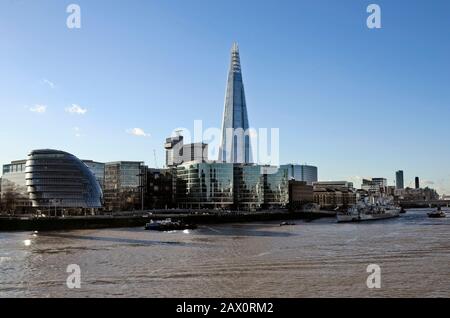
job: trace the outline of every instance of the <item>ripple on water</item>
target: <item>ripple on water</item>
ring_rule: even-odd
[[[417,297],[450,296],[450,233],[448,229],[450,218],[436,221],[426,218],[426,210],[414,210],[397,219],[364,224],[337,224],[331,219],[323,219],[310,222],[298,221],[296,226],[281,228],[277,222],[204,226],[188,233],[178,232],[169,233],[149,232],[138,228],[89,230],[49,233],[40,233],[32,237],[30,233],[13,234],[1,233],[2,249],[0,256],[0,296],[91,297],[280,297],[368,297],[372,296]],[[68,290],[65,284],[67,277],[66,266],[74,263],[80,265],[82,272],[82,289],[76,292]],[[373,263],[378,264],[382,267],[382,290],[368,290],[365,284],[367,277],[366,266]],[[32,241],[29,247],[24,247],[22,242],[28,239]]]

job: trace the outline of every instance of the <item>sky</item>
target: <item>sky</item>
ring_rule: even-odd
[[[299,0],[95,0],[0,0],[0,165],[25,157],[31,149],[48,148],[65,150],[81,158],[99,161],[133,160],[144,161],[151,167],[162,167],[165,160],[163,142],[177,126],[193,129],[194,120],[203,120],[203,127],[220,127],[231,48],[234,41],[239,43],[250,126],[257,128],[280,128],[280,163],[306,163],[319,166],[319,180],[347,180],[359,185],[361,178],[384,177],[393,185],[396,170],[405,170],[405,185],[412,185],[415,176],[419,176],[423,184],[436,188],[440,194],[450,194],[450,18],[450,2],[446,0],[421,1]],[[368,29],[366,7],[373,2],[381,7],[381,29]],[[66,24],[68,4],[77,3],[81,9],[81,29],[69,29]]]

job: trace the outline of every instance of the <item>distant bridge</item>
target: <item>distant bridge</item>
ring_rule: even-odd
[[[435,207],[439,206],[446,207],[450,207],[450,200],[431,200],[429,201],[417,200],[415,201],[401,201],[400,200],[399,205],[406,208],[423,207],[430,207],[428,206]]]

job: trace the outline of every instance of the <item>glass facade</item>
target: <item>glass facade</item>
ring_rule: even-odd
[[[285,167],[263,167],[264,189],[264,207],[284,207],[288,204],[289,200],[289,190],[288,169]]]
[[[312,185],[313,183],[318,181],[318,168],[314,166],[307,165],[287,164],[282,166],[283,168],[287,168],[288,170],[288,176],[289,180],[302,181],[306,182],[308,185]]]
[[[396,172],[396,189],[404,189],[404,172],[401,170],[400,170]]]
[[[231,208],[234,202],[233,191],[233,164],[221,163],[187,163],[177,167],[176,172],[176,200],[179,207],[186,208]]]
[[[25,172],[26,160],[19,160],[3,166],[3,175],[1,179],[1,196],[2,208],[7,212],[20,213],[30,212],[31,202],[29,199],[27,189],[25,177]]]
[[[72,208],[102,208],[102,191],[99,184],[90,170],[83,162],[71,154],[62,151],[54,150],[35,150],[30,153],[26,162],[25,176],[28,194],[33,206],[39,208],[49,207]]]
[[[257,165],[234,165],[234,192],[235,202],[237,209],[254,210],[261,208],[264,202],[264,194],[263,177],[261,173],[261,167]]]
[[[219,161],[230,163],[251,163],[250,139],[245,133],[249,127],[249,123],[245,95],[240,62],[239,49],[235,42],[231,52],[231,59],[228,77],[225,100],[222,127],[222,136],[221,145],[219,153]]]
[[[94,175],[97,180],[99,183],[103,191],[104,188],[105,166],[105,164],[103,163],[97,162],[90,160],[83,160],[83,161],[88,167]]]
[[[221,208],[254,211],[266,207],[284,207],[288,204],[289,198],[288,170],[285,168],[267,167],[258,165],[244,164],[215,163],[197,163],[193,162],[184,164],[177,167],[176,172],[176,178],[175,195],[177,206],[181,208]]]
[[[105,209],[112,211],[123,211],[139,209],[142,207],[143,193],[146,182],[146,166],[144,166],[142,162],[127,162],[124,161],[120,162],[105,163],[105,176],[104,193]]]

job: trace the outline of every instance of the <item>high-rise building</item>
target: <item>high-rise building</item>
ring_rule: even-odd
[[[402,170],[400,170],[396,172],[396,189],[404,189],[404,174]]]
[[[312,185],[313,183],[318,181],[318,171],[317,167],[308,165],[287,164],[281,166],[288,169],[288,176],[289,180],[302,181],[306,182],[308,185]]]
[[[239,49],[237,43],[234,43],[231,52],[231,60],[228,77],[224,107],[222,126],[222,137],[219,155],[219,161],[229,163],[251,163],[250,137],[248,134],[249,124],[242,74],[240,60]]]
[[[363,179],[362,182],[361,189],[368,192],[371,195],[377,195],[377,196],[386,194],[387,190],[387,179],[385,178],[374,178],[370,179]]]
[[[200,142],[198,143],[183,144],[183,136],[179,135],[178,136],[172,137],[166,139],[165,147],[166,151],[166,166],[170,168],[171,167],[175,167],[183,163],[193,161],[204,162],[208,161],[208,144]]]
[[[183,136],[179,135],[176,136],[167,138],[164,146],[166,150],[166,166],[169,167],[174,167],[182,163]]]
[[[415,177],[415,189],[420,189],[420,184],[419,177]]]
[[[204,162],[208,161],[208,145],[204,143],[192,143],[184,145],[183,144],[182,153],[182,162],[187,162],[191,161]]]

